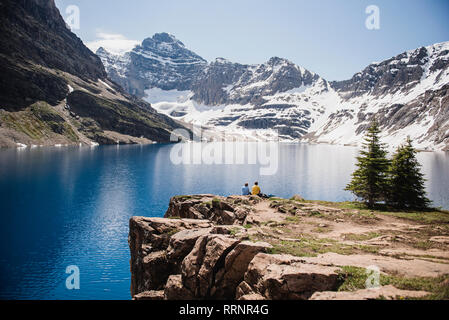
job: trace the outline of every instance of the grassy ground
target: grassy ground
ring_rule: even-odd
[[[423,299],[441,300],[445,299],[449,299],[449,275],[432,278],[421,277],[419,278],[411,278],[392,275],[380,274],[380,285],[392,285],[399,289],[407,290],[426,291],[430,293],[429,295],[422,298]],[[344,266],[339,273],[341,284],[339,287],[338,291],[353,291],[366,288],[366,281],[368,276],[366,269],[350,266]]]
[[[312,257],[331,252],[342,255],[384,255],[381,249],[393,249],[392,259],[404,260],[416,259],[445,265],[449,263],[449,259],[442,255],[446,250],[447,244],[430,241],[432,236],[449,236],[449,212],[438,209],[431,209],[423,211],[401,211],[381,206],[374,209],[367,208],[364,204],[355,202],[339,202],[315,201],[291,199],[270,198],[270,210],[280,213],[285,217],[283,221],[267,221],[261,224],[261,231],[256,234],[251,235],[251,240],[269,242],[272,246],[268,253],[275,254],[287,254],[300,257]],[[380,285],[392,285],[400,289],[425,291],[431,293],[423,299],[449,299],[449,275],[437,277],[407,277],[393,271],[393,275],[382,273],[380,279]],[[341,283],[338,291],[353,291],[366,288],[365,282],[368,276],[366,269],[352,266],[343,267],[339,275]],[[434,249],[439,255],[432,255],[433,251],[425,254],[429,249]]]
[[[0,121],[4,126],[12,129],[24,134],[37,143],[54,138],[58,135],[60,135],[66,138],[71,142],[79,142],[79,138],[72,129],[70,125],[64,121],[64,120],[54,108],[44,102],[36,102],[28,108],[19,112],[4,112],[0,114]]]
[[[436,208],[431,208],[427,210],[422,211],[412,210],[396,210],[380,205],[373,209],[369,209],[365,204],[358,202],[338,202],[316,201],[308,201],[307,199],[306,203],[316,203],[341,209],[346,210],[355,210],[359,212],[357,213],[368,217],[374,214],[378,214],[390,216],[405,219],[411,220],[423,223],[445,223],[449,224],[449,211],[443,210]],[[348,214],[352,213],[349,211]]]
[[[332,252],[344,255],[348,255],[360,253],[377,253],[378,249],[377,247],[358,244],[344,244],[333,239],[323,238],[318,238],[306,235],[303,235],[302,238],[289,240],[280,240],[269,236],[267,237],[260,237],[256,240],[266,241],[274,247],[268,251],[272,254],[288,254],[300,257],[312,257],[329,252]]]

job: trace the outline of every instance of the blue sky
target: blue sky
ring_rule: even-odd
[[[80,29],[73,31],[92,48],[101,43],[130,46],[158,32],[167,32],[173,34],[189,48],[209,61],[221,57],[237,62],[250,64],[266,62],[272,56],[282,57],[319,74],[328,80],[341,80],[349,78],[372,62],[386,59],[407,50],[449,40],[449,1],[445,0],[290,0],[158,0],[55,0],[64,18],[66,6],[77,5],[80,9]],[[365,26],[366,15],[365,10],[368,5],[377,5],[380,10],[380,30],[368,30]]]

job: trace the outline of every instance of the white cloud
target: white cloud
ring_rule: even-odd
[[[140,41],[127,39],[124,35],[118,34],[112,34],[101,32],[97,32],[96,35],[97,39],[93,41],[85,43],[87,47],[94,52],[96,52],[98,48],[103,47],[108,51],[112,53],[119,54],[132,50],[136,45],[140,44]]]

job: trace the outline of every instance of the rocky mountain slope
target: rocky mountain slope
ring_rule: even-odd
[[[372,116],[376,117],[382,126],[384,142],[394,146],[409,134],[420,147],[435,150],[448,150],[449,144],[449,124],[448,120],[449,104],[449,41],[409,51],[382,62],[372,64],[349,80],[331,84],[340,97],[339,108],[331,114],[325,125],[313,128],[312,133],[312,139],[319,141],[344,142],[354,144],[367,126],[367,122]]]
[[[118,83],[126,89],[132,94],[143,97],[145,88],[157,87],[166,90],[186,90],[190,88],[195,77],[207,64],[205,60],[186,48],[183,43],[167,33],[160,33],[144,40],[141,45],[137,46],[131,51],[120,55],[108,53],[104,48],[99,48],[96,53],[102,60],[112,80]]]
[[[171,130],[180,126],[176,121],[158,113],[147,103],[130,95],[120,87],[109,79],[100,59],[87,48],[77,36],[70,31],[52,0],[1,0],[0,5],[0,83],[0,146],[74,144],[148,143],[154,141],[169,141]]]
[[[415,213],[396,214],[349,208],[343,204],[306,201],[297,195],[289,200],[274,198],[265,200],[252,196],[238,196],[222,197],[211,195],[193,195],[172,198],[164,218],[133,217],[130,221],[129,240],[131,255],[131,296],[137,300],[233,299],[246,300],[346,300],[423,298],[428,299],[449,299],[449,270],[447,248],[449,244],[448,212]],[[373,265],[380,269],[379,283],[372,283],[373,288],[366,287],[368,271]]]
[[[166,47],[165,41],[175,44],[179,42],[173,36],[162,33],[150,38],[155,45],[151,46],[139,46],[129,53],[117,57],[100,48],[97,53],[101,58],[109,75],[121,74],[121,82],[129,92],[135,93],[151,103],[158,111],[188,123],[194,123],[229,133],[233,140],[237,136],[246,139],[254,136],[255,131],[262,139],[278,134],[279,140],[358,145],[369,122],[375,116],[381,124],[384,140],[392,147],[402,143],[409,134],[418,148],[433,150],[447,150],[449,146],[449,120],[448,116],[449,102],[447,91],[449,84],[449,42],[409,51],[382,62],[372,64],[348,81],[329,82],[321,77],[285,59],[275,57],[260,65],[244,65],[219,58],[209,64],[183,46],[175,45],[176,49],[161,52],[158,47]],[[187,71],[185,64],[173,64],[180,55],[189,61],[191,70]],[[129,58],[138,55],[140,63],[136,64],[137,58]]]

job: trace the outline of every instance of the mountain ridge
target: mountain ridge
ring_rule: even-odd
[[[252,65],[235,63],[219,57],[212,62],[198,64],[188,83],[182,81],[169,87],[157,84],[171,78],[182,78],[182,73],[145,73],[152,81],[132,84],[140,90],[130,90],[138,93],[159,111],[184,122],[197,124],[246,139],[256,135],[263,139],[277,132],[281,141],[299,141],[311,143],[325,143],[351,145],[360,145],[364,132],[373,116],[379,119],[384,139],[393,147],[399,145],[409,136],[414,139],[418,148],[430,150],[449,150],[449,120],[449,99],[445,88],[449,85],[449,41],[406,51],[384,61],[371,64],[347,80],[330,82],[315,73],[282,58],[274,57],[261,64]],[[139,52],[147,56],[140,63],[154,64],[163,62],[154,58],[154,52]],[[108,55],[106,51],[101,58],[103,63]],[[111,68],[105,63],[107,72],[111,74]],[[179,41],[171,34],[170,41]]]

